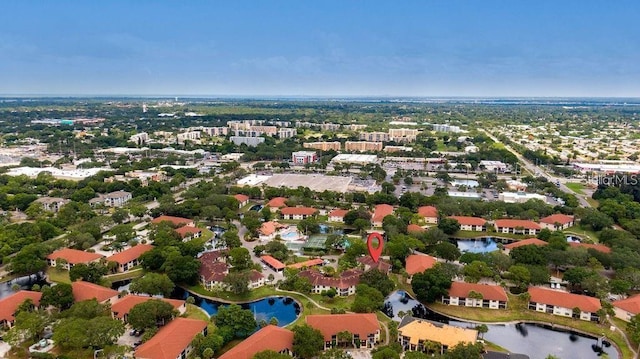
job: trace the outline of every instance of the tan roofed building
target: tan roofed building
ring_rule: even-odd
[[[409,316],[405,316],[402,320],[398,327],[398,340],[405,351],[427,351],[428,347],[427,343],[432,342],[440,344],[440,349],[439,353],[443,353],[448,349],[460,344],[473,344],[477,341],[478,333],[476,330],[463,328],[416,318]]]

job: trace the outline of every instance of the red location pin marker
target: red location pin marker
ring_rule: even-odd
[[[369,253],[372,258],[376,263],[378,262],[383,250],[383,238],[381,234],[377,232],[373,232],[369,234],[367,242]],[[374,247],[374,242],[377,238],[377,247]]]

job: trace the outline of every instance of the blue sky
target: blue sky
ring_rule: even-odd
[[[159,1],[48,1],[6,0],[0,6],[0,94],[130,95],[335,96],[567,96],[640,97],[640,1],[493,1],[489,0],[395,1],[302,0],[290,1]]]

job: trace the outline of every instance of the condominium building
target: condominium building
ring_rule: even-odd
[[[370,151],[381,151],[383,147],[383,142],[357,141],[347,141],[345,144],[345,151],[357,151],[361,152]]]
[[[382,142],[386,142],[390,140],[390,136],[388,133],[380,132],[365,132],[360,134],[359,139],[365,141]]]
[[[337,141],[333,141],[335,142],[314,142],[304,143],[302,147],[307,148],[314,149],[324,151],[332,150],[339,151],[341,148],[341,143]]]

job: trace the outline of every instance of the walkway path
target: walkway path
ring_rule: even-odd
[[[625,332],[619,328],[611,318],[607,316],[607,320],[611,326],[613,326],[616,330],[620,332],[624,339],[630,351],[633,353],[634,359],[638,359],[639,358],[638,354],[639,354],[634,348],[628,338]]]
[[[323,306],[318,303],[314,300],[306,295],[299,292],[293,291],[283,290],[276,287],[275,290],[279,292],[281,292],[295,294],[299,295],[307,299],[308,300],[317,307],[324,310],[331,311],[331,309]]]

